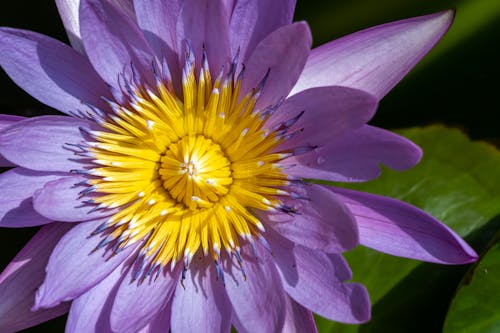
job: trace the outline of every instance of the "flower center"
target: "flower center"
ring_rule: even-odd
[[[214,203],[219,201],[221,197],[227,194],[229,190],[229,186],[234,181],[231,177],[230,162],[225,156],[219,145],[201,135],[196,136],[186,136],[177,142],[170,144],[166,153],[161,159],[161,166],[159,171],[164,187],[173,198],[184,205],[191,210],[212,207]]]
[[[121,78],[126,101],[119,104],[108,100],[112,112],[107,113],[97,110],[91,117],[102,129],[97,131],[83,130],[91,138],[84,144],[85,152],[80,154],[91,159],[90,168],[76,172],[89,176],[81,195],[92,197],[85,202],[95,205],[93,210],[109,211],[110,218],[92,233],[103,238],[99,247],[111,245],[114,252],[134,243],[141,243],[138,258],[136,277],[143,279],[169,264],[172,268],[182,259],[185,269],[199,249],[206,255],[211,254],[217,265],[222,248],[241,263],[239,242],[265,241],[261,234],[265,229],[255,214],[255,210],[293,212],[291,208],[284,205],[279,197],[291,195],[285,188],[294,180],[283,172],[281,161],[293,154],[288,151],[280,152],[275,150],[285,138],[286,130],[298,117],[267,130],[266,123],[277,106],[271,106],[262,110],[254,109],[265,80],[256,88],[241,96],[242,74],[235,78],[236,59],[228,72],[221,71],[218,77],[212,80],[205,54],[197,78],[193,54],[188,52],[182,78],[182,99],[178,98],[171,81],[153,65],[157,86],[141,85],[134,79]]]

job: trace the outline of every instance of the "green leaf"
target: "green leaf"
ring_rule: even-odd
[[[464,282],[456,295],[453,301],[447,316],[443,332],[446,333],[473,333],[477,332],[488,333],[500,332],[500,242],[498,242],[490,249],[486,253],[479,263],[471,272],[472,277],[467,275]]]
[[[500,203],[500,153],[493,147],[483,142],[472,142],[458,130],[437,126],[425,128],[414,128],[399,132],[421,146],[424,152],[424,157],[419,165],[411,170],[401,173],[390,170],[384,170],[382,175],[376,180],[367,183],[344,185],[352,189],[384,195],[406,201],[430,213],[449,226],[462,236],[479,252],[488,244],[500,224]],[[457,287],[467,270],[467,266],[444,266],[388,256],[363,247],[358,248],[346,254],[354,275],[354,280],[366,285],[370,293],[373,305],[372,320],[365,325],[344,325],[318,319],[319,332],[437,332],[441,330],[450,301]]]

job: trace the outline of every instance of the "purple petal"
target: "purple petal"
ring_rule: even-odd
[[[136,246],[132,245],[113,255],[113,250],[106,246],[96,250],[103,238],[99,236],[90,237],[93,231],[105,221],[103,220],[96,220],[90,222],[80,223],[63,236],[55,248],[46,267],[46,276],[44,282],[37,291],[34,309],[53,307],[61,302],[72,300],[85,293],[105,278],[133,252]]]
[[[67,33],[70,43],[74,49],[83,54],[85,53],[83,45],[81,40],[79,24],[79,11],[80,1],[70,0],[56,0],[57,8],[62,21]]]
[[[99,74],[106,82],[114,87],[119,88],[119,75],[127,68],[128,79],[132,78],[130,65],[134,65],[135,73],[144,81],[152,80],[152,70],[153,52],[135,22],[122,10],[106,0],[82,0],[80,8],[80,29],[84,46],[92,64]]]
[[[171,306],[171,301],[165,308],[157,314],[155,318],[148,323],[145,327],[137,333],[153,333],[170,332],[170,328]]]
[[[231,17],[232,14],[235,6],[235,2],[238,0],[221,0],[227,13],[228,17]]]
[[[394,255],[420,260],[445,264],[463,264],[476,261],[477,253],[449,228],[425,212],[406,203],[391,198],[355,191],[336,188],[331,188],[347,206],[355,217],[359,227],[360,243],[375,250]]]
[[[53,249],[59,240],[71,227],[71,225],[60,223],[54,223],[42,227],[37,233],[25,246],[5,269],[0,276],[0,293],[2,297],[0,304],[0,331],[5,333],[12,332],[16,332],[59,316],[65,313],[69,310],[69,304],[62,304],[54,308],[32,312],[30,308],[34,305],[35,291],[42,282],[44,278],[44,268]]]
[[[16,164],[33,170],[46,171],[60,171],[67,172],[73,169],[82,169],[81,159],[68,147],[64,147],[65,144],[79,144],[85,140],[78,127],[91,128],[92,124],[89,121],[65,116],[40,116],[42,117],[28,118],[13,125],[0,132],[0,154],[10,161]],[[76,152],[81,149],[75,147]]]
[[[25,117],[18,116],[12,115],[0,114],[0,131],[1,131],[9,126],[10,126],[21,120],[25,119]],[[16,165],[6,159],[0,154],[0,167],[12,167]]]
[[[0,168],[11,167],[15,167],[16,165],[6,159],[0,154]]]
[[[180,332],[188,330],[194,332],[230,332],[231,328],[231,306],[222,281],[218,279],[212,261],[208,259],[208,264],[203,264],[203,262],[195,259],[191,264],[191,268],[188,272],[186,278],[183,282],[184,288],[176,288],[171,307],[172,307],[171,327],[173,332]]]
[[[346,133],[335,140],[327,141],[325,145],[321,146],[307,154],[297,156],[289,160],[291,163],[296,162],[296,166],[289,173],[299,177],[321,179],[342,182],[359,182],[366,181],[376,178],[381,173],[380,163],[396,170],[404,170],[412,167],[418,163],[422,155],[421,149],[409,140],[403,137],[382,129],[366,125]]]
[[[304,71],[291,93],[292,95],[309,88],[321,86],[340,85],[356,88],[372,93],[380,99],[398,83],[441,38],[449,28],[454,18],[454,11],[449,10],[433,14],[394,22],[378,26],[358,32],[320,46],[312,51],[307,61]]]
[[[257,252],[258,258],[256,258],[251,249],[250,244],[242,247],[243,265],[247,277],[244,279],[243,274],[235,268],[234,263],[231,274],[225,278],[226,284],[226,291],[232,304],[233,310],[232,322],[238,332],[281,332],[284,322],[286,310],[285,294],[272,258],[263,248],[257,246]]]
[[[85,109],[82,101],[98,107],[106,108],[106,105],[100,96],[109,96],[107,87],[94,70],[86,58],[66,45],[54,39],[33,32],[8,28],[0,28],[0,54],[1,52],[0,64],[14,82],[39,101],[64,113],[73,112],[77,110]]]
[[[182,6],[177,27],[177,33],[178,51],[183,50],[183,43],[187,40],[194,51],[197,64],[201,64],[201,59],[203,46],[206,47],[207,54],[211,72],[217,75],[223,65],[228,63],[231,59],[230,55],[229,32],[229,18],[225,6],[221,1],[205,0],[185,0]],[[182,62],[184,61],[184,54],[180,54]]]
[[[286,296],[287,308],[284,326],[282,332],[291,333],[301,333],[305,332],[312,333],[318,333],[312,312],[303,307],[287,295]]]
[[[176,287],[177,287],[181,270],[179,265],[171,272],[163,269],[159,277],[155,282],[153,279],[148,278],[141,283],[133,280],[133,270],[131,269],[120,285],[113,305],[110,319],[113,331],[120,332],[136,332],[150,323],[160,313],[167,307]]]
[[[81,53],[85,53],[81,39],[79,23],[79,12],[80,0],[56,0],[56,4],[71,44],[73,48]],[[132,0],[109,0],[122,9],[133,18],[134,14],[133,9]]]
[[[370,303],[368,293],[363,285],[355,283],[344,283],[345,280],[350,279],[350,269],[341,255],[328,254],[306,248],[276,235],[270,239],[278,269],[283,283],[283,288],[292,298],[303,306],[316,313],[331,320],[347,323],[361,323],[370,320]]]
[[[109,320],[111,309],[118,287],[125,275],[126,268],[129,263],[125,260],[121,265],[114,269],[108,276],[103,279],[94,287],[77,298],[73,300],[66,325],[65,333],[78,333],[82,332],[91,333],[112,333]]]
[[[296,117],[301,116],[288,130],[288,134],[298,132],[277,148],[281,150],[298,147],[320,147],[338,139],[343,135],[367,123],[375,113],[378,104],[375,97],[365,92],[345,87],[330,86],[310,89],[288,98],[269,120],[269,128],[275,127]]]
[[[276,103],[282,98],[286,97],[296,82],[302,70],[311,47],[312,39],[309,28],[305,22],[299,22],[282,27],[276,30],[269,35],[258,44],[246,63],[246,68],[245,75],[242,86],[242,92],[245,93],[255,88],[263,79],[269,70],[269,76],[266,81],[263,91],[256,105],[256,108],[263,108]]]
[[[170,332],[170,326],[171,306],[170,302],[165,308],[157,314],[155,318],[151,321],[142,329],[137,333],[151,333],[166,332]]]
[[[0,197],[0,227],[26,227],[47,224],[53,220],[44,217],[39,214],[33,209],[32,200],[32,195],[39,189],[43,187],[46,182],[61,178],[60,174],[47,173],[29,170],[21,168],[15,168],[0,174],[0,187],[2,190],[2,194]]]
[[[157,59],[163,60],[164,58],[167,62],[171,76],[175,80],[180,80],[180,70],[177,46],[177,33],[176,29],[177,23],[180,13],[182,2],[178,0],[171,1],[157,0],[151,0],[149,1],[134,1],[134,5],[138,23],[146,39],[153,50]]]
[[[15,167],[16,165],[6,159],[2,156],[0,154],[0,168],[11,167]]]
[[[7,127],[12,125],[20,121],[25,119],[25,117],[18,116],[14,115],[0,114],[0,131]]]
[[[230,39],[232,50],[232,54],[236,54],[237,50],[240,49],[243,62],[248,58],[259,42],[272,32],[280,27],[291,24],[295,7],[296,0],[275,0],[271,1],[265,0],[238,0],[233,10],[230,25]]]
[[[284,200],[285,205],[295,208],[298,213],[293,215],[285,214],[269,215],[268,218],[274,230],[283,236],[294,242],[310,248],[330,253],[338,253],[346,251],[353,248],[358,245],[358,231],[354,218],[342,202],[328,190],[319,185],[312,184],[294,188],[293,190],[301,197],[306,199],[294,199]]]
[[[43,216],[51,219],[66,222],[74,222],[87,221],[92,219],[101,218],[114,214],[116,210],[105,209],[92,211],[96,206],[92,204],[84,202],[90,199],[88,197],[80,198],[80,192],[86,188],[76,185],[88,179],[80,176],[68,176],[54,181],[50,181],[33,195],[33,206],[36,211]]]

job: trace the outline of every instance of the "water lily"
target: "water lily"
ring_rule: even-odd
[[[311,35],[306,22],[292,22],[295,1],[239,0],[134,0],[58,0],[58,7],[73,47],[34,32],[8,28],[0,28],[0,64],[13,81],[37,99],[67,115],[28,118],[0,115],[0,165],[14,167],[0,175],[0,226],[7,227],[43,226],[0,276],[0,331],[14,332],[68,312],[67,332],[168,332],[229,332],[232,324],[239,332],[315,332],[312,312],[339,322],[362,323],[370,319],[370,300],[364,285],[348,282],[352,274],[341,254],[361,244],[389,254],[444,264],[461,264],[475,261],[476,253],[450,229],[419,209],[391,198],[310,183],[307,178],[351,183],[377,178],[381,164],[400,171],[416,165],[422,151],[407,139],[367,124],[381,99],[441,38],[454,19],[451,11],[396,22],[361,31],[311,50]]]

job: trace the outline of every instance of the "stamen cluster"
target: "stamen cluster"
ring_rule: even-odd
[[[255,210],[293,212],[292,208],[284,205],[279,197],[291,195],[285,188],[297,179],[285,175],[281,161],[292,155],[289,151],[277,152],[278,145],[285,140],[287,129],[299,116],[270,130],[264,125],[279,105],[273,105],[259,111],[255,107],[269,72],[255,89],[240,97],[244,68],[235,76],[238,60],[236,55],[228,71],[222,70],[216,78],[212,79],[205,53],[197,77],[194,53],[188,48],[182,79],[182,98],[178,97],[171,81],[153,64],[155,87],[139,83],[134,79],[123,79],[127,101],[120,104],[107,100],[113,112],[108,114],[95,109],[92,118],[101,128],[97,130],[83,130],[90,139],[81,146],[86,151],[80,154],[91,159],[91,169],[75,171],[88,176],[82,196],[92,197],[85,202],[94,206],[92,210],[107,210],[112,215],[93,234],[103,237],[98,248],[111,245],[115,252],[135,243],[141,243],[134,277],[143,279],[170,264],[172,270],[181,259],[186,270],[196,253],[201,249],[205,255],[211,254],[218,268],[222,249],[235,256],[241,268],[240,242],[266,241],[263,237],[264,227],[255,214]]]

